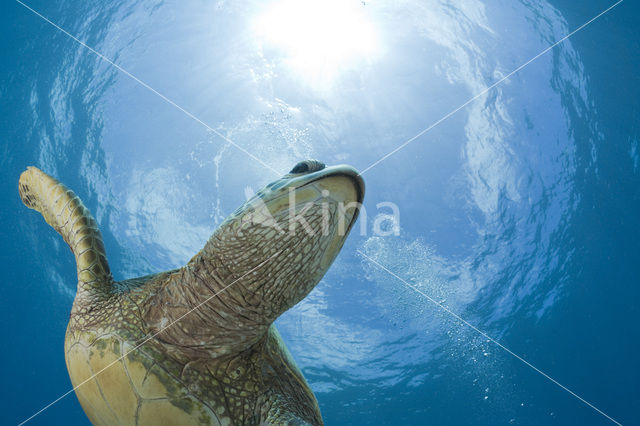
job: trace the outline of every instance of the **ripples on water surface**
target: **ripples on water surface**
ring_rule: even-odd
[[[629,0],[366,173],[366,235],[352,235],[332,269],[312,294],[278,321],[279,328],[318,397],[326,424],[607,424],[600,415],[356,254],[358,249],[483,330],[622,423],[637,423],[638,381],[638,250],[639,152],[638,6]],[[607,2],[484,1],[345,1],[209,2],[193,1],[33,2],[28,4],[277,170],[285,173],[299,158],[318,158],[330,164],[346,162],[363,169],[609,6]],[[75,270],[69,250],[38,216],[24,208],[17,197],[17,179],[24,166],[34,164],[57,176],[80,194],[101,224],[114,274],[120,279],[179,266],[197,252],[220,221],[275,174],[13,1],[2,4],[1,141],[3,293],[4,422],[19,422],[70,389],[63,357],[63,336],[74,293]],[[34,424],[85,423],[87,419],[72,395],[34,419]],[[374,236],[371,231],[381,201],[392,201],[400,207],[400,236]]]

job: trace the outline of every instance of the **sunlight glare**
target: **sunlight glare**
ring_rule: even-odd
[[[285,61],[304,77],[314,81],[330,81],[339,73],[363,60],[370,59],[377,49],[374,27],[367,15],[363,2],[355,0],[282,0],[256,20],[256,31],[259,38],[267,45],[281,50],[285,56]]]

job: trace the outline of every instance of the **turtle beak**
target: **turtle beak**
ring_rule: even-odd
[[[323,193],[337,201],[342,203],[345,207],[350,209],[352,216],[349,224],[345,232],[345,236],[349,233],[358,216],[361,209],[365,191],[365,185],[362,178],[356,169],[348,165],[335,165],[337,166],[327,167],[321,170],[307,174],[298,178],[293,178],[291,183],[299,188],[312,184],[314,184],[323,191]]]
[[[351,200],[361,204],[364,197],[365,188],[364,181],[356,169],[348,165],[335,165],[337,166],[326,167],[320,170],[302,175],[298,177],[290,177],[287,186],[299,188],[307,185],[322,179],[326,179],[330,177],[339,176],[343,176],[351,180],[356,190],[356,196],[354,200]]]

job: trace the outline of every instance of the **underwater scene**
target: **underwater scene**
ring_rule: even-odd
[[[457,425],[640,425],[640,301],[640,6],[635,1],[499,0],[119,0],[5,0],[0,7],[2,59],[0,63],[0,249],[3,278],[0,301],[3,378],[0,424],[187,424],[178,419],[187,414],[196,424]],[[129,366],[130,382],[122,389],[95,374],[96,394],[83,393],[70,343],[78,315],[89,312],[92,327],[102,327],[103,305],[85,302],[77,233],[56,225],[69,244],[31,208],[46,202],[45,175],[35,172],[18,179],[32,165],[72,189],[95,219],[79,232],[97,232],[94,260],[117,281],[218,262],[228,275],[217,280],[215,299],[225,306],[207,311],[217,322],[164,330],[210,301],[207,291],[193,290],[189,312],[173,299],[155,302],[139,335],[172,343],[169,355],[152,352],[138,363],[145,379],[174,374],[169,366],[155,376],[167,356],[179,360],[185,384],[194,395],[188,404],[145,402]],[[237,219],[258,205],[273,211],[275,192],[290,188],[356,206],[339,238],[318,236],[313,244],[289,245],[266,231],[255,237],[271,251],[224,239],[240,221],[251,232],[261,225]],[[242,367],[228,374],[235,396],[220,381],[227,402],[206,403],[207,386],[185,373],[210,357],[248,354],[253,344],[264,345],[255,372],[269,392],[247,385]],[[269,278],[290,271],[286,289],[248,314],[229,304],[249,299],[242,280],[262,267]],[[140,280],[114,285],[137,308]],[[130,387],[137,392],[128,418],[118,405]],[[252,325],[228,331],[224,318],[237,314]],[[207,351],[194,350],[184,339],[207,334]],[[276,387],[285,395],[264,405],[257,401]],[[112,417],[90,414],[100,398]],[[117,364],[128,356],[123,342],[111,355]],[[342,213],[330,207],[332,227]],[[165,392],[187,395],[164,382]],[[132,327],[138,323],[125,316],[119,323]],[[139,349],[130,341],[131,361]]]

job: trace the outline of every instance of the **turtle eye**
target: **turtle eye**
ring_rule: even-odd
[[[296,174],[308,172],[309,168],[307,163],[303,161],[296,164],[290,172],[292,174]]]
[[[291,174],[295,174],[308,173],[317,171],[322,170],[326,167],[323,163],[316,160],[308,160],[297,163],[294,167],[289,173]]]

